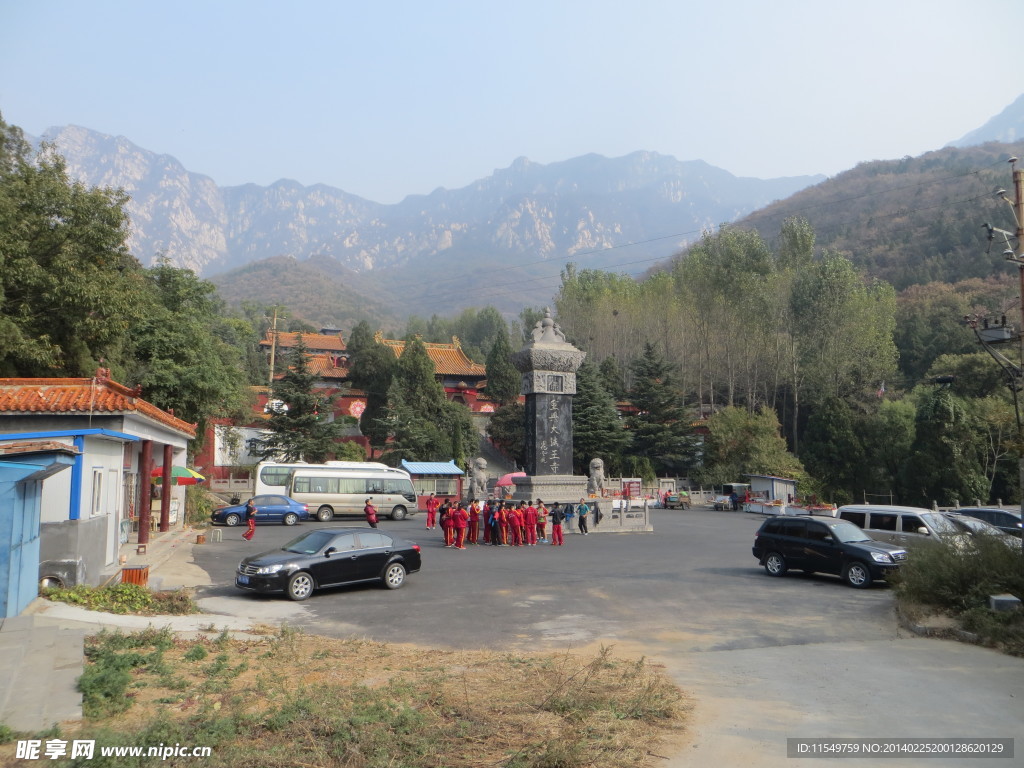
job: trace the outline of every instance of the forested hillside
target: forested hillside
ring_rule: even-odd
[[[1005,188],[1014,196],[1008,157],[1024,154],[1024,142],[1013,144],[990,143],[971,148],[950,148],[903,160],[865,162],[831,179],[764,208],[738,222],[736,226],[756,229],[764,238],[774,243],[784,219],[797,215],[807,220],[815,232],[817,247],[845,252],[854,265],[870,275],[888,281],[899,292],[911,285],[937,281],[952,283],[971,278],[983,278],[1006,273],[1002,241],[994,242],[988,255],[985,223],[1013,232],[1015,225],[1011,208],[994,193]]]
[[[363,319],[375,327],[392,328],[404,323],[398,318],[406,312],[399,302],[390,305],[373,298],[374,293],[364,285],[365,278],[343,267],[330,257],[315,257],[302,261],[286,256],[279,256],[257,262],[211,279],[221,297],[232,304],[250,303],[264,306],[277,305],[286,306],[291,316],[305,321],[315,328],[332,327],[348,330]]]

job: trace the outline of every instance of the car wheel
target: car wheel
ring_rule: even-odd
[[[788,569],[785,559],[782,555],[777,552],[769,552],[764,559],[764,568],[769,575],[776,576],[781,576],[785,575]]]
[[[393,520],[399,521],[405,519],[407,512],[405,507],[400,505],[393,508],[389,517]]]
[[[398,563],[393,563],[386,567],[382,578],[384,585],[389,589],[397,589],[404,585],[406,574],[406,570],[402,564]]]
[[[324,505],[317,510],[317,519],[321,522],[327,522],[333,519],[334,514],[333,510],[330,506]]]
[[[283,524],[287,526],[294,526],[298,521],[298,515],[293,512],[289,512],[284,516],[283,520]]]
[[[870,587],[872,580],[870,572],[867,566],[863,562],[855,561],[848,564],[844,570],[842,577],[849,586],[856,588],[866,588]]]
[[[224,524],[231,527],[239,525],[240,520],[240,516],[236,514],[230,514],[225,517]]]
[[[290,599],[294,601],[302,601],[308,598],[311,594],[314,587],[314,583],[310,574],[306,572],[300,571],[292,576],[288,581],[287,590],[287,594]]]

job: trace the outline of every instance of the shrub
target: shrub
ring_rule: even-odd
[[[100,587],[81,585],[69,588],[54,588],[41,590],[40,595],[47,599],[81,606],[91,610],[101,611],[118,614],[141,614],[145,615],[160,614],[185,615],[199,612],[198,607],[186,590],[177,590],[154,593],[147,588],[140,585],[128,583],[121,583]]]
[[[893,579],[898,595],[903,598],[959,613],[973,608],[986,606],[989,594],[1010,593],[1024,600],[1024,573],[1021,550],[1007,546],[996,537],[981,536],[971,539],[972,546],[960,549],[949,546],[924,546],[914,549],[909,560]]]

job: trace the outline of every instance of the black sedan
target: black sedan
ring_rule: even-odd
[[[306,532],[289,542],[281,548],[244,558],[238,565],[235,582],[237,588],[264,593],[284,592],[292,600],[300,601],[308,598],[315,589],[379,580],[390,590],[403,586],[407,574],[419,571],[421,563],[420,546],[372,528],[324,528]]]
[[[308,520],[310,516],[307,504],[293,500],[289,497],[281,495],[260,495],[253,498],[256,509],[256,524],[269,523],[282,523],[286,525],[294,525],[298,522]],[[223,524],[229,526],[235,526],[245,522],[246,503],[219,508],[211,514],[211,522],[215,524]]]

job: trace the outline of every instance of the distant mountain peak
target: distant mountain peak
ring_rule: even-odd
[[[1024,139],[1024,93],[997,115],[989,120],[979,128],[970,132],[958,140],[950,143],[948,146],[961,148],[983,144],[992,141],[1004,143],[1012,143]]]
[[[466,275],[469,265],[485,279],[489,269],[500,271],[515,263],[563,262],[585,255],[590,268],[616,267],[622,252],[613,250],[629,243],[635,262],[646,256],[669,256],[704,232],[825,179],[821,175],[776,179],[741,179],[701,161],[684,161],[645,149],[612,159],[593,153],[544,165],[519,156],[508,166],[463,188],[410,196],[393,205],[378,204],[323,184],[308,187],[285,177],[267,186],[249,184],[219,188],[210,177],[188,171],[173,157],[144,150],[123,137],[113,137],[77,126],[50,129],[47,134],[66,158],[69,175],[93,186],[123,187],[130,196],[128,211],[132,224],[129,248],[145,264],[162,255],[207,276],[283,255],[305,262],[312,258],[366,277],[396,266],[417,285],[437,275]],[[447,310],[480,303],[472,291],[461,291],[445,302]],[[528,282],[504,292],[511,304],[530,301]],[[421,305],[402,300],[406,310],[433,313],[432,297],[424,294]]]

